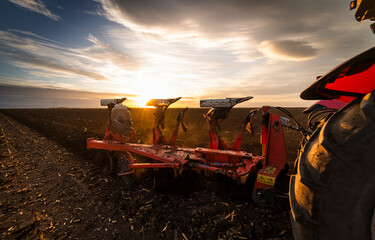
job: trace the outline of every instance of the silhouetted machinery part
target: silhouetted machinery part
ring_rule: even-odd
[[[206,113],[208,114],[204,114],[204,118],[210,122],[210,126],[212,122],[219,123],[225,119],[227,118],[229,113],[232,108],[233,107],[239,103],[241,103],[249,100],[253,98],[253,97],[248,96],[250,97],[238,98],[234,98],[216,99],[212,99],[200,100],[200,106],[203,107],[211,107],[211,109]]]
[[[208,114],[204,115],[206,119],[210,122],[210,121],[215,120],[219,122],[221,119],[221,121],[227,118],[229,113],[231,109],[232,108],[212,108],[206,113]]]
[[[154,126],[157,127],[161,126],[161,129],[164,129],[164,121],[167,108],[173,103],[181,99],[181,97],[177,97],[179,98],[160,99],[153,99],[149,100],[146,104],[146,106],[152,106],[156,107],[156,109],[154,113],[155,118],[155,122]]]
[[[155,119],[155,126],[160,126],[162,130],[165,126],[165,117],[166,111],[168,107],[167,105],[160,105],[159,107],[158,105],[154,113]]]
[[[130,111],[129,112],[128,108],[121,103],[115,105],[111,112],[111,123],[113,131],[117,134],[125,138],[129,136],[132,132],[132,126],[133,124]]]
[[[351,10],[355,9],[355,17],[357,21],[360,21],[368,19],[372,21],[375,21],[375,1],[371,0],[355,0],[350,2],[350,6],[349,9]],[[375,23],[374,23],[370,26],[373,33],[375,33]]]
[[[200,107],[208,107],[212,108],[206,113],[208,114],[203,114],[203,117],[208,121],[210,129],[209,130],[209,149],[218,149],[235,150],[239,151],[240,149],[243,138],[243,134],[246,130],[249,122],[251,118],[250,115],[247,117],[239,135],[238,134],[235,141],[232,146],[227,145],[221,138],[218,130],[220,130],[220,123],[227,118],[230,111],[234,106],[238,104],[249,100],[254,97],[248,96],[250,97],[238,98],[212,99],[208,99],[200,100]]]

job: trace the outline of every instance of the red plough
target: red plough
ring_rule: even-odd
[[[169,106],[181,98],[169,99],[154,99],[149,101],[147,105],[157,107],[154,114],[155,120],[153,131],[153,145],[139,144],[135,143],[135,133],[131,126],[131,119],[126,119],[126,107],[122,106],[122,102],[127,98],[102,100],[102,105],[108,106],[109,120],[106,126],[106,133],[103,140],[87,139],[87,145],[88,149],[98,149],[107,150],[111,163],[111,167],[119,176],[132,174],[136,168],[173,168],[177,176],[184,170],[201,170],[227,176],[242,184],[255,179],[252,196],[256,203],[269,203],[273,197],[271,193],[276,181],[283,171],[288,169],[286,161],[286,153],[282,126],[284,125],[279,115],[269,112],[270,106],[265,106],[258,110],[251,111],[245,119],[241,130],[232,146],[227,145],[220,137],[218,133],[219,124],[227,117],[232,107],[237,104],[251,99],[252,97],[234,98],[201,100],[201,107],[212,107],[204,116],[210,125],[209,136],[209,148],[182,148],[175,145],[180,126],[185,131],[187,130],[183,120],[187,108],[183,109],[178,116],[176,125],[169,142],[163,135],[165,113]],[[252,132],[252,120],[255,113],[261,109],[262,114],[262,128],[261,132],[262,156],[254,156],[250,153],[244,151],[240,148],[246,131]],[[138,154],[154,160],[148,163],[137,163],[130,153]],[[124,112],[121,114],[114,114],[116,108]],[[125,161],[126,167],[119,168],[120,163]]]

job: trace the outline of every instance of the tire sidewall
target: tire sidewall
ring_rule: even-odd
[[[296,239],[371,239],[371,222],[374,211],[375,201],[375,121],[367,116],[369,111],[364,112],[362,99],[357,99],[333,115],[321,128],[316,130],[304,147],[301,153],[298,165],[298,172],[294,179],[290,194],[293,217],[292,221],[293,225],[298,226],[304,231],[300,234],[297,233]],[[370,109],[372,115],[375,109]],[[372,93],[373,100],[375,94]],[[374,104],[369,107],[373,108]],[[299,216],[298,220],[295,216]]]

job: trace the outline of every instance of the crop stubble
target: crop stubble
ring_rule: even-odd
[[[85,178],[81,182],[88,184],[90,191],[99,191],[95,195],[100,197],[100,202],[106,202],[113,207],[112,211],[126,219],[124,225],[131,231],[116,230],[112,238],[125,238],[124,234],[131,238],[147,238],[152,236],[160,238],[197,239],[237,238],[252,239],[291,239],[291,232],[288,216],[289,207],[286,201],[281,199],[275,208],[263,208],[255,205],[249,201],[248,193],[231,181],[224,178],[205,178],[194,172],[186,172],[175,181],[168,173],[148,171],[142,173],[140,178],[130,189],[119,185],[115,179],[110,179],[102,169],[106,169],[107,163],[105,156],[100,152],[86,149],[86,138],[91,137],[103,138],[107,114],[105,109],[11,109],[0,111],[37,131],[56,142],[77,156],[77,161],[93,163],[94,169],[88,168],[92,175],[97,175],[92,182]],[[188,133],[180,132],[177,144],[184,147],[208,147],[208,127],[202,115],[207,109],[189,109],[185,117]],[[141,142],[150,144],[152,140],[153,109],[131,109],[135,129]],[[231,111],[229,118],[224,121],[221,126],[221,135],[229,143],[233,141],[250,109],[236,108]],[[299,133],[288,129],[284,129],[289,165],[293,166],[298,145],[301,138]],[[259,142],[260,114],[255,120],[256,132],[253,136],[247,134],[242,146],[244,150],[257,154],[261,154],[261,147]],[[165,136],[169,137],[179,110],[174,108],[167,110]],[[301,113],[301,109],[289,109],[296,118],[303,123],[305,116]],[[107,179],[104,183],[98,179]]]

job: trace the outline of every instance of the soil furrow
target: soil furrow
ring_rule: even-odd
[[[8,150],[0,158],[1,165],[0,172],[0,235],[12,238],[38,238],[42,233],[44,237],[60,239],[68,238],[83,239],[292,239],[289,217],[289,205],[287,199],[282,199],[272,208],[257,206],[251,202],[249,191],[223,176],[205,176],[193,171],[185,171],[175,180],[172,171],[162,169],[158,171],[149,170],[136,172],[134,186],[124,186],[119,179],[110,177],[106,172],[108,160],[103,152],[87,151],[85,140],[95,132],[99,138],[104,135],[105,111],[100,109],[14,109],[14,110],[0,110],[8,116],[0,116],[0,120],[9,144],[13,160],[11,160]],[[190,132],[181,134],[179,141],[187,147],[205,146],[208,138],[206,129],[202,127],[201,121],[202,110],[192,109],[186,119]],[[132,109],[133,120],[141,141],[147,143],[152,139],[150,128],[153,124],[152,111],[137,109]],[[233,109],[235,118],[229,120],[224,129],[229,128],[228,133],[237,132],[235,122],[241,123],[249,110]],[[244,145],[250,153],[259,148],[259,139],[248,135]],[[171,109],[171,114],[167,116],[166,125],[174,125],[176,109]],[[300,135],[292,135],[286,139],[298,146]],[[16,165],[20,169],[17,177]],[[4,142],[0,141],[1,146],[7,146]],[[78,126],[71,129],[71,125]]]
[[[107,210],[100,200],[76,175],[83,177],[88,176],[77,169],[86,169],[91,168],[83,161],[74,161],[75,156],[56,144],[27,128],[0,114],[2,133],[1,139],[9,144],[1,145],[13,154],[1,157],[1,177],[0,204],[1,236],[13,239],[27,238],[34,239],[42,236],[46,238],[69,238],[94,239],[115,238],[119,231],[108,219],[114,219],[113,213]],[[118,219],[117,224],[127,224],[120,223],[121,219]],[[61,165],[57,164],[55,160],[60,161]],[[19,174],[16,172],[18,164]]]

